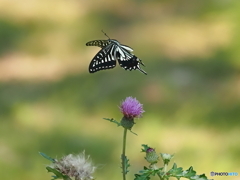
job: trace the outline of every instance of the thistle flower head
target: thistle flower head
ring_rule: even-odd
[[[143,149],[142,147],[141,151],[146,153],[146,157],[145,158],[151,165],[157,163],[159,159],[159,157],[156,152],[154,148],[152,148],[145,144],[142,144]]]
[[[96,168],[96,167],[93,166],[89,156],[86,159],[85,154],[84,152],[78,155],[74,155],[70,154],[66,156],[59,160],[56,160],[50,167],[55,169],[61,173],[70,177],[74,177],[75,179],[76,180],[91,180],[93,179],[92,175],[94,172]]]
[[[124,117],[128,119],[139,118],[141,117],[143,112],[146,112],[143,109],[143,105],[141,104],[140,103],[136,98],[131,97],[127,97],[121,104],[120,109],[124,116]]]
[[[156,150],[152,148],[148,148],[146,151],[146,157],[145,158],[149,163],[154,164],[158,162],[159,157],[155,151]]]
[[[162,158],[164,162],[164,164],[168,164],[170,161],[170,160],[175,156],[170,154],[164,153],[160,153]]]

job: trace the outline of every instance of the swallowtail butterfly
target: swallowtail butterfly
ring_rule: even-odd
[[[133,49],[125,45],[120,44],[117,40],[109,38],[106,33],[102,32],[108,37],[108,40],[94,40],[86,43],[87,46],[97,46],[101,48],[101,49],[94,57],[90,63],[89,68],[89,72],[92,73],[102,70],[115,68],[114,67],[116,66],[116,61],[118,61],[119,65],[126,70],[138,70],[146,75],[148,74],[145,71],[141,69],[140,65],[144,65],[140,59],[133,54],[132,53]]]

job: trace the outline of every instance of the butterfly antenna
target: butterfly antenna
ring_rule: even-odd
[[[102,29],[103,34],[110,39],[110,38]]]

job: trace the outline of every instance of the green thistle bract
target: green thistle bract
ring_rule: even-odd
[[[158,162],[159,157],[155,151],[156,150],[152,148],[148,148],[146,151],[146,155],[145,159],[151,164],[154,164]]]

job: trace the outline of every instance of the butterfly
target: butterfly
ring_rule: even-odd
[[[89,72],[92,73],[102,70],[115,68],[114,67],[116,66],[116,60],[123,69],[128,70],[138,70],[146,75],[148,74],[142,69],[141,69],[140,65],[144,65],[141,60],[132,53],[133,49],[128,46],[120,44],[119,41],[118,41],[114,39],[110,39],[107,35],[107,34],[102,31],[108,38],[108,40],[96,40],[90,41],[85,44],[88,46],[97,46],[101,48],[101,49],[94,57],[90,63],[89,68]]]

